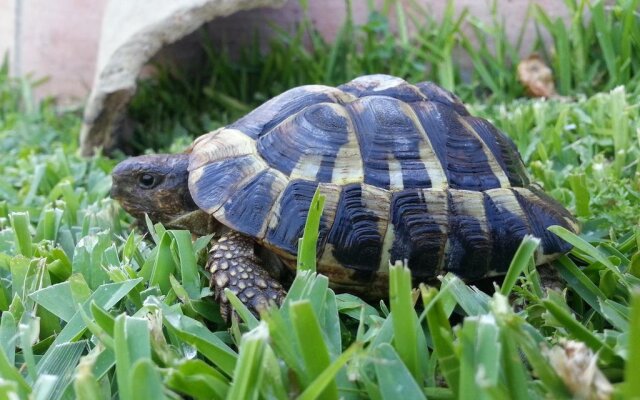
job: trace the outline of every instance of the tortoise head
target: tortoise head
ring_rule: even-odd
[[[198,210],[189,192],[188,183],[188,172],[189,154],[161,155],[147,155],[130,158],[118,164],[112,172],[112,182],[111,197],[119,201],[124,209],[139,220],[143,220],[146,212],[153,222],[160,222],[169,227],[180,227],[189,228],[189,226],[176,226],[175,221],[180,220]]]

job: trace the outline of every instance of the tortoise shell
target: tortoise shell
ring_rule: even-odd
[[[485,119],[473,117],[455,95],[429,82],[412,85],[399,78],[383,75],[362,76],[337,88],[315,85],[294,88],[270,100],[233,124],[198,138],[194,143],[190,159],[189,187],[195,203],[230,228],[252,237],[285,258],[294,259],[312,197],[317,188],[326,198],[318,240],[318,268],[340,283],[358,282],[366,277],[387,272],[390,261],[407,260],[414,277],[427,280],[450,270],[466,280],[504,274],[520,242],[527,233],[542,238],[536,261],[538,265],[570,249],[569,245],[547,230],[550,225],[560,225],[576,232],[578,228],[570,213],[530,182],[519,154],[513,142]]]

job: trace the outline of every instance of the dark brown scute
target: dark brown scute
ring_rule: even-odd
[[[453,189],[459,189],[481,191],[501,187],[500,183],[490,165],[486,155],[483,150],[483,143],[459,121],[459,115],[452,108],[436,103],[414,103],[412,106],[432,144],[435,152],[446,173],[449,186]]]

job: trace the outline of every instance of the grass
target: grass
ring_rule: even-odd
[[[485,0],[493,12],[491,22],[484,22],[465,10],[457,14],[453,0],[449,0],[441,17],[414,1],[387,0],[379,9],[370,0],[368,20],[362,25],[354,24],[351,12],[351,1],[345,1],[345,20],[334,41],[327,42],[306,16],[291,33],[274,26],[274,37],[267,53],[258,38],[239,49],[216,48],[206,40],[202,41],[207,60],[195,71],[185,71],[165,65],[158,66],[159,74],[155,79],[140,82],[139,91],[129,112],[135,122],[133,142],[129,151],[143,152],[149,148],[166,148],[178,138],[198,136],[235,120],[266,100],[291,87],[321,82],[330,85],[339,85],[365,73],[386,73],[402,77],[412,82],[430,80],[456,92],[465,102],[501,104],[521,97],[525,93],[514,72],[520,58],[522,31],[514,44],[507,34],[506,21],[497,15],[498,0]],[[603,1],[563,0],[571,15],[569,27],[561,20],[532,5],[526,19],[537,26],[538,38],[535,49],[555,70],[557,88],[562,95],[584,94],[588,96],[623,85],[631,92],[639,91],[636,77],[640,71],[640,34],[637,29],[639,0],[618,0],[608,7]],[[541,37],[551,37],[550,47],[542,43]],[[471,63],[473,69],[463,69],[460,63]]]
[[[562,291],[545,291],[530,259],[538,240],[525,239],[504,280],[493,294],[486,294],[448,274],[439,287],[422,286],[412,292],[409,272],[401,265],[392,266],[389,302],[371,305],[352,295],[333,293],[326,277],[315,273],[314,244],[323,198],[317,198],[301,243],[300,269],[283,305],[257,319],[232,298],[238,314],[228,329],[211,300],[204,260],[208,237],[192,241],[190,233],[151,225],[146,239],[131,227],[132,220],[108,196],[113,160],[98,155],[88,160],[77,156],[75,137],[81,120],[77,112],[59,111],[52,102],[34,103],[28,82],[9,78],[6,66],[0,69],[0,240],[0,395],[4,398],[277,398],[397,398],[399,391],[410,398],[574,398],[586,394],[596,398],[639,398],[640,387],[636,378],[640,360],[640,272],[640,118],[638,82],[638,20],[623,12],[637,6],[637,1],[619,1],[598,16],[600,3],[566,3],[579,11],[588,7],[595,19],[586,19],[576,12],[565,36],[555,21],[537,11],[531,16],[552,34],[556,51],[547,51],[566,100],[521,100],[510,65],[517,61],[498,20],[493,27],[479,25],[470,15],[454,15],[450,7],[443,22],[424,24],[417,39],[409,39],[400,23],[398,39],[390,33],[389,12],[404,12],[404,24],[418,23],[424,14],[386,2],[363,27],[347,23],[335,43],[314,42],[311,51],[297,47],[311,28],[306,21],[294,36],[280,35],[272,53],[262,59],[222,59],[212,80],[196,84],[161,74],[159,80],[147,83],[136,105],[139,117],[156,115],[156,134],[223,124],[264,98],[307,79],[334,84],[357,74],[382,69],[415,79],[428,75],[464,95],[474,113],[489,119],[514,139],[532,176],[579,218],[584,228],[580,237],[557,228],[553,231],[574,245],[572,252],[553,263],[567,287]],[[450,53],[457,44],[471,53],[475,73],[465,82]],[[492,35],[477,47],[467,47],[459,25],[469,23]],[[295,73],[284,61],[293,56],[304,67]],[[175,90],[177,84],[189,89],[194,97],[188,100]],[[144,108],[151,93],[159,99],[160,107]],[[168,110],[181,111],[199,105],[179,119]],[[559,73],[566,60],[577,60]]]

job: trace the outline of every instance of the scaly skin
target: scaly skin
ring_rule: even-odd
[[[220,303],[222,316],[227,322],[232,310],[224,291],[228,287],[251,311],[258,312],[266,307],[269,302],[281,303],[285,296],[285,292],[281,284],[267,273],[262,266],[262,261],[254,254],[254,240],[235,232],[230,232],[219,239],[211,248],[207,265],[207,269],[211,272],[211,281],[210,286],[214,289],[215,299]]]
[[[111,193],[111,197],[119,201],[123,208],[141,222],[147,213],[153,222],[160,222],[168,228],[187,229],[198,236],[217,232],[222,237],[213,240],[206,268],[211,271],[211,287],[214,291],[216,300],[220,303],[222,316],[227,320],[232,309],[223,291],[228,287],[256,316],[271,300],[279,304],[284,297],[285,292],[281,284],[269,274],[262,261],[254,252],[255,243],[252,239],[235,232],[227,232],[221,224],[208,214],[197,208],[191,197],[188,187],[188,154],[158,155],[134,157],[121,162],[112,172],[113,183]]]

